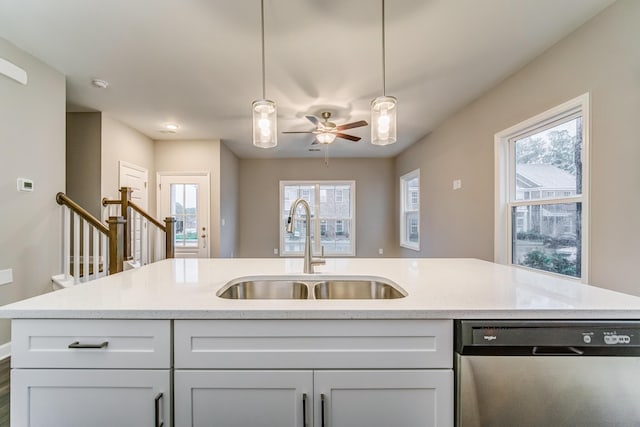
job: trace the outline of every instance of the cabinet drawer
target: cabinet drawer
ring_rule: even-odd
[[[241,368],[266,369],[373,368],[452,368],[453,326],[451,320],[176,320],[174,326],[174,355],[176,368],[191,369],[228,369]]]
[[[20,319],[12,321],[12,368],[86,368],[155,369],[170,368],[171,356],[171,329],[169,320],[97,320]]]

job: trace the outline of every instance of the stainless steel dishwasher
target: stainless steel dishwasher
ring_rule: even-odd
[[[600,426],[640,426],[640,321],[464,321],[456,321],[456,423],[457,427]]]

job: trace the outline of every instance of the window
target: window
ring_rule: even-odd
[[[588,211],[587,207],[588,191],[588,93],[504,131],[496,134],[497,173],[496,178],[496,222],[495,261],[567,276],[587,282]]]
[[[295,218],[294,234],[286,233],[286,227],[291,205],[297,198],[301,197],[309,203],[311,211],[311,218],[310,231],[312,242],[312,252],[318,256],[324,247],[325,256],[355,256],[355,181],[280,181],[280,188],[280,252],[281,256],[302,255],[304,251],[306,232],[306,222],[304,208],[299,206]],[[320,235],[320,239],[315,238]]]
[[[420,250],[419,218],[420,214],[419,190],[420,182],[420,171],[417,169],[400,177],[401,206],[400,219],[400,246],[415,250]]]
[[[171,216],[176,219],[175,226],[175,247],[198,247],[197,232],[197,202],[198,184],[176,184],[172,183],[170,187],[170,196]]]

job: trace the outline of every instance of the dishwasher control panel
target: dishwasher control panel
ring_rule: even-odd
[[[461,320],[456,323],[456,340],[459,350],[463,348],[510,348],[527,347],[550,348],[557,347],[589,349],[596,351],[607,348],[623,348],[640,350],[640,322],[632,321],[521,321],[493,321],[483,320],[471,321]]]

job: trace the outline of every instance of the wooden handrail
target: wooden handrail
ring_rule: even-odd
[[[88,222],[104,234],[109,235],[109,228],[97,219],[91,214],[71,199],[65,194],[59,191],[56,196],[56,200],[59,205],[64,205],[70,208],[82,218]]]
[[[150,222],[163,231],[166,232],[166,226],[150,215],[133,202],[129,200],[128,205],[133,209],[139,214],[145,218]]]

